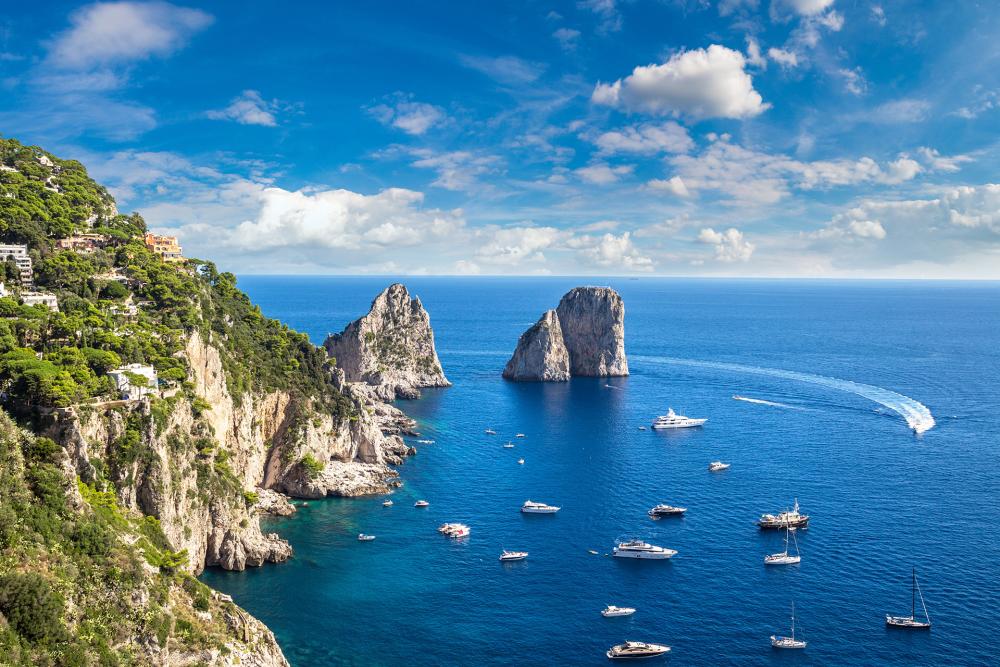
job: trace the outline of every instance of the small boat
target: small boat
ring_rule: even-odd
[[[358,541],[366,542],[375,540],[377,536],[360,533],[358,536]]]
[[[530,553],[522,551],[511,551],[503,550],[499,558],[499,562],[511,562],[525,560]]]
[[[708,465],[708,470],[712,472],[717,472],[725,470],[731,467],[731,464],[718,461],[713,461]]]
[[[608,605],[601,613],[605,618],[612,617],[629,616],[635,613],[636,609],[629,607],[618,607],[614,605]]]
[[[707,418],[691,418],[677,414],[669,407],[666,415],[658,416],[652,424],[652,429],[657,430],[698,427],[707,422]]]
[[[420,444],[432,444],[436,441],[432,439],[419,439],[415,441]]]
[[[414,507],[425,507],[429,506],[429,502],[425,500],[419,500],[414,503]]]
[[[523,465],[525,461],[523,460],[525,459],[521,458],[519,459],[518,459],[517,463]]]
[[[810,517],[799,513],[799,505],[796,497],[793,510],[787,510],[778,514],[762,514],[756,523],[762,529],[781,529],[786,528],[791,529],[802,528],[806,528]]]
[[[890,627],[906,629],[930,629],[931,623],[922,594],[919,588],[914,568],[912,572],[911,597],[911,615],[908,617],[886,615],[886,625]],[[915,600],[917,595],[919,595],[925,620],[918,620],[915,614]]]
[[[383,507],[390,507],[394,504],[392,500],[386,500],[382,503]]]
[[[526,437],[524,433],[517,433],[515,436],[515,438],[524,438]]]
[[[650,544],[640,540],[630,540],[617,543],[613,550],[613,556],[621,558],[650,559],[668,559],[677,554],[676,550],[666,548]]]
[[[622,644],[615,645],[605,653],[609,659],[633,659],[650,658],[660,656],[670,652],[671,648],[668,646],[643,642],[627,641]]]
[[[508,441],[507,443],[502,446],[505,448],[514,448],[515,446],[512,442]]]
[[[497,435],[496,431],[490,428],[488,428],[483,432],[487,435]]]
[[[794,603],[792,603],[791,626],[791,636],[770,635],[770,640],[772,647],[780,649],[805,649],[808,642],[795,638],[795,626]]]
[[[599,552],[595,550],[588,550],[588,553],[592,555],[599,555]]]
[[[647,427],[645,426],[640,426],[639,425],[638,430],[642,431],[646,431],[647,429]]]
[[[470,527],[465,524],[459,523],[445,523],[438,527],[438,532],[443,534],[448,537],[455,538],[460,538],[469,536],[471,532]]]
[[[800,563],[801,559],[798,549],[797,541],[791,532],[786,526],[785,547],[783,552],[772,554],[765,556],[764,561],[765,565],[781,565],[796,564]],[[788,550],[788,538],[791,533],[795,546],[795,555],[790,554]]]
[[[659,504],[648,511],[648,515],[652,518],[658,518],[666,516],[676,516],[683,515],[687,510],[687,508],[681,507],[677,507],[666,504]]]
[[[535,513],[552,514],[557,512],[562,508],[542,503],[528,500],[521,506],[521,513]]]

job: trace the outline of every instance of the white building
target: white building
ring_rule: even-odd
[[[9,258],[13,258],[20,272],[20,280],[23,285],[31,285],[33,278],[33,266],[31,257],[28,254],[28,249],[26,245],[0,245],[0,261],[5,261]]]
[[[55,312],[59,312],[58,301],[56,295],[50,293],[34,292],[22,292],[21,297],[23,304],[28,306],[43,305]]]
[[[138,400],[146,396],[155,394],[158,386],[158,380],[154,367],[147,365],[134,363],[109,371],[108,374],[115,383],[123,400]],[[134,384],[132,378],[137,376],[141,377],[146,379],[145,387]]]
[[[6,287],[4,283],[0,282],[0,298],[10,296],[10,292],[6,289]]]

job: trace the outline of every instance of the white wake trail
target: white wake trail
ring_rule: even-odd
[[[752,403],[797,410],[802,410],[803,408],[783,403],[761,399],[734,395],[733,398],[735,400]]]
[[[637,360],[659,363],[711,368],[776,377],[809,383],[855,394],[873,401],[902,416],[910,428],[916,433],[923,433],[934,427],[936,423],[929,409],[918,401],[888,389],[836,378],[793,371],[742,365],[730,363],[679,359],[667,357],[637,357]]]

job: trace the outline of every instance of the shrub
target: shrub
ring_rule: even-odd
[[[325,469],[325,464],[314,457],[310,454],[306,454],[300,461],[300,463],[306,470],[310,478],[315,478]]]
[[[62,597],[53,589],[45,578],[37,573],[11,573],[0,577],[0,610],[17,633],[34,643],[43,642],[61,637],[64,631],[61,622],[61,616],[64,604]]]

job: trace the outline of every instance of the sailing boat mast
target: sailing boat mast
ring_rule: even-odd
[[[795,622],[794,605],[794,601],[792,602],[791,625],[791,637],[794,642],[795,639]]]
[[[915,566],[912,570],[911,595],[911,619],[915,619],[915,605],[916,587],[916,583]]]

